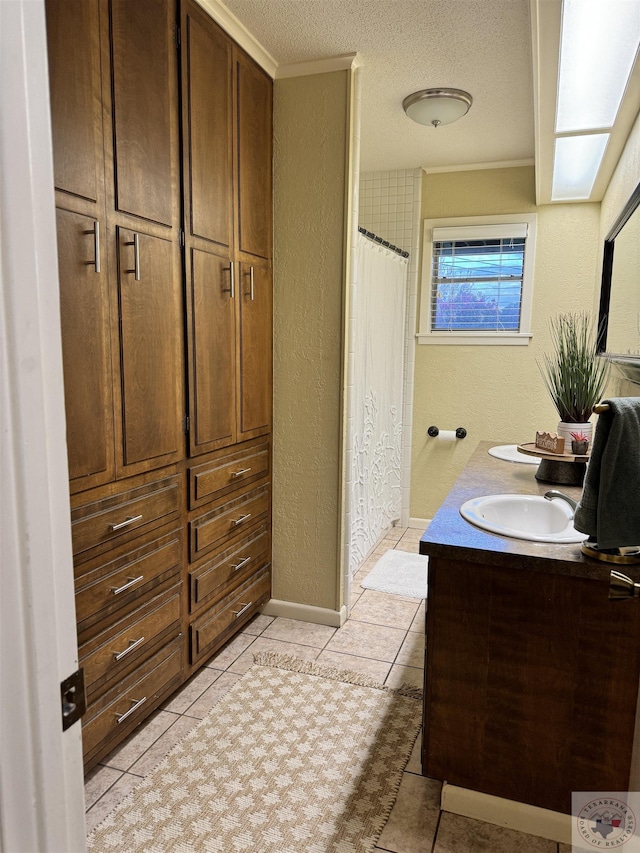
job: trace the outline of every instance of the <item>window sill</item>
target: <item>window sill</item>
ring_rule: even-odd
[[[416,338],[419,344],[438,345],[450,345],[461,346],[468,345],[481,346],[485,345],[492,346],[520,346],[527,345],[532,337],[531,333],[506,333],[502,334],[474,332],[463,333],[459,332],[433,332],[429,333],[417,333]]]

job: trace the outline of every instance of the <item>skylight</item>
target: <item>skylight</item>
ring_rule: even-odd
[[[551,197],[552,201],[576,201],[590,198],[610,137],[609,133],[616,121],[640,47],[640,2],[636,0],[563,0],[555,129],[553,175]]]
[[[564,0],[563,10],[556,132],[560,133],[611,128],[615,121],[640,42],[640,3],[629,0]]]

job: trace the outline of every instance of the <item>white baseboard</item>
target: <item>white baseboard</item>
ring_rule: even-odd
[[[431,519],[426,519],[410,517],[409,520],[409,528],[413,528],[420,529],[424,531],[430,523]]]
[[[268,616],[282,617],[339,628],[347,621],[347,608],[343,605],[340,611],[292,602],[274,599],[270,599],[261,609],[261,613]]]
[[[571,845],[572,825],[571,815],[561,813],[451,785],[445,782],[442,789],[441,802],[441,809],[445,811],[559,842]]]

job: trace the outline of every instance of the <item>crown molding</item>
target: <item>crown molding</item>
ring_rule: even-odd
[[[534,166],[536,161],[532,158],[528,158],[521,160],[501,161],[443,166],[423,166],[422,168],[426,174],[434,174],[452,172],[512,168],[530,166]]]
[[[276,79],[312,75],[352,69],[359,67],[361,63],[357,53],[349,53],[323,59],[313,60],[287,64],[279,65],[276,72]]]

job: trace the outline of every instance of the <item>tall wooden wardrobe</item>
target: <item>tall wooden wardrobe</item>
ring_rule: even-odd
[[[47,0],[47,15],[66,413],[79,654],[89,703],[83,724],[85,766],[89,769],[127,735],[241,627],[270,596],[272,268],[272,80],[191,0],[102,0]]]

